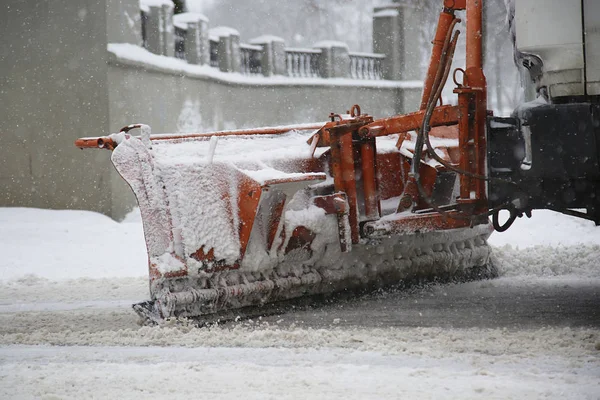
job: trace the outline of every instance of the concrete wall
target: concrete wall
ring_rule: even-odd
[[[139,1],[123,0],[106,0],[106,10],[107,16],[106,20],[107,26],[107,38],[109,43],[124,43],[141,44],[142,40],[141,27],[141,17]]]
[[[0,126],[0,206],[18,206],[52,208],[81,208],[110,213],[109,171],[98,167],[106,166],[109,154],[85,154],[73,147],[73,141],[78,137],[104,132],[109,128],[107,82],[106,19],[105,2],[95,0],[80,0],[74,4],[48,0],[23,0],[18,2],[3,2],[0,6]]]

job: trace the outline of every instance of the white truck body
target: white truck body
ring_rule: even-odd
[[[573,96],[600,95],[600,0],[515,0],[516,49],[522,54],[538,56],[542,63],[542,76],[536,86],[547,86],[550,98]]]

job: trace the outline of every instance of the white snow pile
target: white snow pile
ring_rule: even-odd
[[[94,279],[142,276],[147,273],[147,258],[142,226],[136,216],[130,216],[122,223],[118,223],[108,217],[97,213],[86,211],[64,210],[54,211],[26,208],[0,208],[0,253],[3,257],[0,261],[0,282],[19,279],[27,281],[38,279],[64,280],[83,278]]]
[[[200,21],[208,22],[208,18],[204,14],[192,12],[184,12],[186,13],[175,14],[173,17],[173,22],[176,27],[183,29],[188,29],[188,23],[197,23]]]
[[[488,241],[494,247],[493,258],[499,268],[502,275],[509,276],[525,276],[529,275],[542,276],[573,275],[584,277],[600,277],[600,227],[596,227],[592,221],[576,218],[546,210],[534,210],[531,220],[525,217],[516,220],[506,233],[494,233]]]

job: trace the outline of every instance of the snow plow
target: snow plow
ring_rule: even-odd
[[[521,167],[530,146],[517,118],[496,118],[487,110],[486,83],[482,67],[482,6],[480,0],[446,0],[440,17],[419,111],[376,120],[354,105],[344,114],[331,114],[328,122],[279,127],[205,133],[152,135],[148,126],[134,123],[109,136],[77,139],[76,147],[112,149],[112,163],[134,191],[141,211],[148,252],[151,300],[133,306],[141,317],[159,323],[168,318],[197,318],[309,296],[382,287],[417,278],[495,273],[490,263],[490,250],[486,240],[494,229],[505,230],[515,218],[548,204],[554,195],[530,188],[536,177]],[[450,68],[458,37],[456,11],[466,10],[467,30],[466,68],[454,71],[458,105],[438,105]],[[551,182],[568,184],[577,179],[579,191],[568,204],[556,202],[556,208],[588,208],[587,218],[594,219],[598,200],[588,195],[597,187],[598,176],[591,173],[582,178],[569,176]],[[508,210],[511,218],[501,225],[499,211]],[[141,136],[132,136],[131,130],[141,128]],[[586,140],[592,140],[594,134],[584,133]],[[538,208],[537,198],[547,202]]]

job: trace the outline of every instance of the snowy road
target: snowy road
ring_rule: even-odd
[[[137,265],[145,257],[139,222],[117,224],[96,214],[0,208],[0,251],[5,255],[0,270],[0,399],[162,398],[320,398],[513,398],[600,399],[600,231],[576,220],[548,214],[547,218],[517,223],[512,243],[526,247],[520,250],[497,246],[495,255],[502,277],[494,280],[458,284],[436,285],[378,293],[281,315],[199,329],[186,326],[140,327],[129,304],[148,298],[144,265]],[[116,256],[86,252],[108,233]],[[496,244],[511,243],[509,236],[498,236]],[[42,216],[43,224],[26,225]],[[55,251],[59,239],[63,250]],[[37,249],[31,252],[32,237]]]
[[[458,284],[434,285],[416,289],[401,290],[366,296],[360,299],[338,302],[313,309],[299,311],[292,314],[266,318],[262,320],[292,322],[299,326],[326,327],[331,325],[369,327],[432,327],[455,328],[499,328],[532,329],[548,327],[575,327],[600,328],[600,279],[584,280],[578,278],[546,279],[522,281],[511,278],[501,278],[495,280]]]

